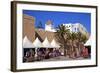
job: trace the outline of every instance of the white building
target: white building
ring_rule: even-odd
[[[72,24],[73,23],[69,23],[65,24],[62,24],[66,26],[66,29],[68,29],[72,32],[80,32],[85,35],[87,36],[85,37],[89,37],[89,34],[85,27],[81,24],[80,23],[76,23]],[[52,21],[48,20],[46,24],[45,25],[45,31],[47,31],[56,32],[56,29],[54,29]]]
[[[66,29],[68,29],[72,32],[80,32],[88,37],[89,37],[89,34],[85,27],[81,24],[80,23],[76,23],[72,24],[73,23],[70,23],[66,24],[62,24],[66,26]]]
[[[57,32],[56,31],[55,29],[54,29],[52,21],[48,20],[45,25],[45,31]]]

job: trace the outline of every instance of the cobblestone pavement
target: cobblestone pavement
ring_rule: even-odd
[[[85,59],[83,60],[87,59],[91,59],[89,58],[85,58],[81,57],[75,58],[71,58],[64,56],[61,56],[52,58],[48,59],[41,60],[43,61],[63,61],[67,60],[65,61],[72,60],[82,60]]]

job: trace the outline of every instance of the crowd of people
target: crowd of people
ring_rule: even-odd
[[[27,62],[40,61],[46,59],[53,58],[54,57],[61,56],[61,51],[60,53],[59,49],[53,48],[38,48],[36,51],[32,49],[29,50],[25,52],[24,57],[24,58],[23,62]]]
[[[62,53],[59,49],[55,48],[37,48],[37,51],[35,48],[31,48],[31,50],[29,47],[27,51],[27,48],[25,52],[24,50],[24,53],[23,62],[29,62],[40,61],[46,59],[54,58],[60,56],[65,56],[63,55],[62,54]],[[79,57],[88,58],[90,55],[89,48],[85,47],[81,50]],[[72,53],[71,52],[70,58],[77,58],[78,56],[76,53],[76,52]]]

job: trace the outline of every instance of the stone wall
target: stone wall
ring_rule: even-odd
[[[34,37],[38,37],[42,43],[44,41],[47,36],[48,41],[51,42],[54,38],[56,40],[55,36],[55,32],[52,32],[43,30],[35,29],[36,33],[36,36]]]
[[[35,28],[34,24],[35,22],[35,18],[31,17],[33,16],[25,15],[24,13],[23,18],[23,39],[26,35],[30,41],[33,42],[35,39]]]

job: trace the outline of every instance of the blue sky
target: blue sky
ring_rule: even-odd
[[[79,23],[83,24],[83,25],[87,30],[90,34],[91,32],[91,14],[89,13],[84,13],[80,12],[82,13],[76,12],[60,12],[56,11],[58,12],[54,11],[43,11],[29,10],[23,10],[23,14],[25,14],[35,17],[35,26],[36,28],[41,20],[43,27],[44,29],[45,23],[49,20],[51,20],[53,22],[53,26],[56,27],[61,24],[66,23]]]

